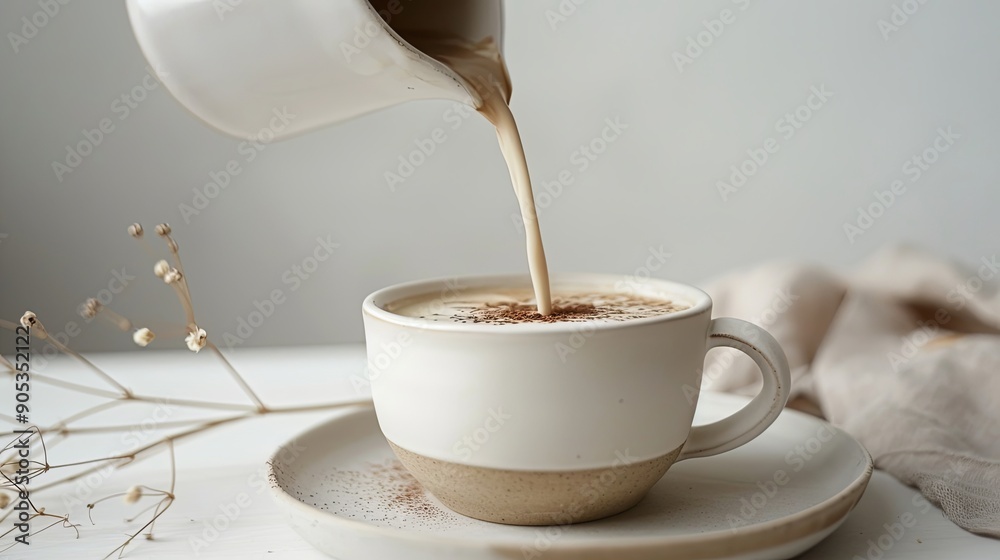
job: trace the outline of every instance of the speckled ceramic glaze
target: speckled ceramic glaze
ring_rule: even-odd
[[[676,460],[681,451],[680,447],[663,456],[632,463],[625,458],[610,467],[567,472],[548,472],[493,469],[440,461],[417,455],[388,442],[406,469],[443,503],[454,511],[482,520],[517,525],[556,525],[585,522],[616,514],[634,506],[663,475]]]
[[[745,560],[780,560],[797,556],[834,531],[861,497],[873,470],[870,456],[853,438],[819,420],[787,409],[762,436],[727,454],[677,463],[653,487],[642,501],[624,513],[585,524],[526,527],[483,522],[452,512],[426,491],[397,459],[381,433],[372,409],[362,409],[339,416],[300,435],[277,451],[267,465],[275,503],[298,533],[319,550],[339,560],[402,558],[409,560],[598,560],[657,560],[665,558]],[[696,418],[698,425],[712,422],[733,413],[749,401],[744,397],[703,393]],[[762,486],[772,490],[765,496]]]

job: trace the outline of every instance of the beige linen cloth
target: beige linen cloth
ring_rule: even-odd
[[[908,246],[885,249],[847,274],[836,274],[816,266],[777,262],[719,279],[705,288],[715,300],[715,315],[742,318],[764,327],[774,335],[787,354],[793,378],[791,407],[812,409],[865,444],[879,467],[918,489],[958,525],[971,532],[1000,538],[1000,279],[1000,261],[991,254],[972,267],[960,266]],[[754,394],[760,386],[760,374],[750,358],[729,349],[710,353],[704,374],[704,389]]]

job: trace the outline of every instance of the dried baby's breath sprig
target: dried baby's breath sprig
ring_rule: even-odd
[[[137,345],[141,347],[145,347],[155,339],[155,335],[150,329],[146,328],[140,328],[133,333],[133,340]]]
[[[192,330],[185,339],[188,348],[192,351],[196,353],[206,346],[207,338],[207,332],[203,329],[199,328],[195,325]]]
[[[139,223],[134,223],[129,226],[127,230],[129,235],[134,238],[139,238],[143,237],[144,231],[142,227]]]
[[[132,323],[128,319],[106,307],[98,300],[94,298],[89,298],[79,307],[78,312],[83,318],[90,319],[100,316],[112,323],[121,330],[126,332],[132,329]]]
[[[183,277],[182,273],[175,268],[171,268],[165,272],[162,277],[163,281],[167,284],[173,284],[181,282]]]
[[[129,488],[124,495],[123,500],[125,504],[133,504],[139,501],[143,494],[141,487],[134,485]]]
[[[172,230],[168,224],[162,223],[157,226],[156,230],[159,235],[164,238],[176,266],[165,273],[163,278],[165,282],[173,287],[185,312],[189,329],[196,325],[193,304],[189,287],[184,274],[184,271],[177,244],[170,235]]]
[[[170,235],[169,225],[161,224],[162,228],[158,226],[157,231],[165,240],[175,264],[178,276],[174,282],[168,282],[174,289],[185,312],[187,319],[188,332],[193,333],[198,331],[190,289],[184,271],[177,244]],[[267,412],[267,408],[264,404],[216,346],[210,342],[206,341],[199,347],[195,338],[193,347],[189,341],[189,348],[197,353],[202,347],[207,346],[221,361],[244,392],[254,403],[259,413]],[[166,272],[164,278],[165,283],[170,272]]]
[[[167,272],[171,270],[169,263],[165,260],[161,259],[155,263],[154,268],[154,273],[156,277],[163,279]]]
[[[95,318],[102,306],[98,300],[94,298],[89,298],[81,305],[79,313],[83,317],[89,319]]]
[[[25,313],[26,317],[30,312],[30,319],[34,321],[32,325],[34,331],[34,335],[41,339],[46,340],[59,351],[79,361],[101,377],[118,391],[121,398],[130,399],[134,396],[131,391],[119,383],[111,376],[74,350],[70,348],[64,343],[59,341],[58,337],[50,337],[42,321],[29,311]],[[0,356],[0,364],[5,365],[9,372],[15,372],[16,370],[10,362]],[[21,321],[25,321],[24,316]]]
[[[29,310],[30,311],[25,311],[19,321],[21,326],[27,329],[33,328],[39,323],[37,317],[35,313]]]
[[[155,524],[175,500],[176,465],[174,455],[174,442],[201,435],[216,428],[271,413],[289,413],[328,410],[370,403],[370,399],[360,398],[347,402],[310,404],[272,408],[265,405],[219,349],[196,324],[188,284],[175,242],[170,236],[169,225],[156,230],[164,239],[173,259],[177,277],[170,285],[178,295],[187,315],[185,342],[193,352],[206,348],[216,355],[240,387],[252,401],[253,405],[134,394],[101,368],[47,333],[41,320],[28,312],[22,319],[32,325],[39,340],[49,338],[55,348],[85,365],[115,387],[115,391],[32,371],[34,381],[51,385],[104,400],[96,404],[82,407],[52,425],[35,429],[39,437],[32,439],[31,447],[35,450],[28,471],[31,479],[42,476],[42,480],[32,482],[33,489],[39,492],[55,488],[62,488],[108,469],[119,469],[163,451],[168,450],[171,481],[168,491],[140,485],[87,504],[88,512],[99,502],[115,498],[127,501],[152,498],[150,507],[142,508],[125,523],[131,523],[142,516],[146,522],[109,554],[108,558],[121,553],[139,535],[152,539]],[[214,412],[214,416],[166,420],[157,424],[157,428],[170,431],[120,455],[59,464],[51,463],[47,449],[49,444],[82,434],[125,433],[134,429],[134,425],[78,425],[83,419],[130,402],[161,406],[165,404]],[[0,451],[0,503],[20,488],[13,483],[15,472],[22,466],[13,452],[16,439]],[[146,339],[142,329],[133,330],[126,319],[99,302],[92,308],[93,315],[109,319],[119,327],[132,332],[134,338]],[[79,532],[67,515],[52,515],[32,504],[31,518],[52,518],[53,522],[32,533],[37,533],[60,524]],[[0,374],[17,375],[17,368],[0,353]],[[153,258],[157,259],[153,252],[137,228],[129,228],[129,232]],[[14,330],[18,324],[0,319],[0,329]],[[0,511],[0,523],[4,523],[13,511],[7,503],[6,511]],[[18,543],[9,541],[0,541],[0,554]],[[0,414],[0,422],[15,423],[13,418]],[[0,540],[9,534],[0,533]]]

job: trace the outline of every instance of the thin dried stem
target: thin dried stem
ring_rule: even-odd
[[[134,515],[134,516],[125,519],[126,523],[130,523],[141,517],[145,513],[153,509],[154,508],[158,508],[162,502],[160,499],[159,501],[150,505]]]
[[[165,498],[160,503],[167,502],[167,505],[162,510],[158,510],[151,520],[144,525],[137,531],[127,538],[126,541],[114,549],[101,560],[106,560],[112,556],[117,552],[119,559],[124,550],[135,538],[153,524],[160,516],[164,514],[173,502],[173,498]]]
[[[171,470],[170,490],[166,494],[166,498],[159,503],[161,504],[169,500],[169,502],[164,509],[173,503],[176,480],[176,465],[173,441],[169,441],[169,451]],[[159,518],[159,504],[152,520],[147,534],[147,539],[152,539],[156,518]]]
[[[105,501],[113,499],[119,497],[123,497],[127,495],[127,492],[120,492],[105,496],[87,504],[88,509],[93,509],[97,505]]]
[[[43,338],[47,339],[52,345],[65,354],[71,356],[85,365],[121,392],[122,396],[131,397],[132,393],[108,374],[84,357],[52,337],[49,337],[40,319],[39,319],[35,327],[43,333]]]
[[[143,251],[148,255],[155,261],[157,257],[155,252],[152,248],[150,244],[146,240],[144,236],[137,239]]]
[[[118,424],[120,425],[90,426],[74,428],[70,427],[57,429],[57,433],[61,435],[74,435],[124,432],[134,428],[134,425]],[[194,424],[203,423],[209,420],[204,418],[195,418],[187,420],[165,421],[156,423],[155,429],[168,429],[188,426]],[[44,429],[41,433],[46,433]]]
[[[227,411],[242,411],[255,410],[251,407],[243,404],[235,404],[187,399],[178,399],[170,397],[159,397],[140,395],[133,395],[130,400],[155,404],[173,405],[187,407]]]
[[[144,454],[168,443],[182,440],[217,427],[257,416],[256,412],[209,420],[192,428],[162,438],[137,449],[127,454],[80,462],[75,464],[85,464],[95,462],[117,461],[123,463],[111,465],[116,468],[147,458]],[[361,405],[370,405],[370,399],[355,400],[323,405],[308,405],[301,407],[288,407],[281,409],[269,409],[267,413],[292,413],[335,409]],[[73,481],[106,467],[105,465],[97,465],[82,471],[34,488],[36,492]],[[49,469],[53,469],[69,465],[50,465]]]
[[[127,332],[132,329],[132,322],[123,316],[103,306],[97,311],[97,315],[107,320],[124,332]]]
[[[210,339],[206,344],[220,360],[240,387],[255,404],[258,412],[263,413],[267,411],[267,408],[256,394],[234,367],[218,348]]]
[[[168,232],[162,235],[166,242],[176,268],[181,274],[180,282],[174,285],[186,314],[187,319],[189,326],[193,326],[197,324],[195,320],[192,297],[187,280],[187,276],[182,263],[177,244]]]
[[[185,313],[189,329],[196,326],[194,317],[193,308],[190,302],[189,296],[182,285],[184,278],[183,278],[178,282],[171,283],[170,285],[176,293]]]
[[[36,381],[47,384],[91,395],[112,398],[121,398],[120,393],[92,387],[55,378],[49,377],[29,369],[32,381]],[[12,375],[18,373],[11,365],[8,372]]]
[[[69,424],[92,415],[122,404],[124,400],[112,400],[101,403],[73,414],[62,420],[55,425],[48,428],[44,431],[51,432],[59,432]]]
[[[229,411],[236,411],[255,410],[252,406],[234,403],[223,403],[190,399],[178,399],[145,395],[132,394],[125,396],[113,391],[104,390],[51,377],[29,370],[32,380],[67,389],[96,396],[111,398],[123,401],[132,401],[156,404],[167,404],[187,407]],[[8,372],[12,375],[18,372],[11,367]],[[4,415],[0,415],[0,419],[6,419]]]
[[[175,491],[176,477],[176,465],[174,445],[173,441],[170,441],[169,445],[169,449],[171,465],[171,478],[169,494],[172,499]]]

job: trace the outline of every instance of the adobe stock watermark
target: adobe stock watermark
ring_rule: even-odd
[[[649,247],[647,251],[649,253],[643,264],[636,268],[631,275],[615,282],[614,289],[616,293],[638,295],[645,294],[644,286],[652,277],[653,273],[661,269],[672,256],[661,244],[659,247]],[[574,323],[572,327],[573,332],[569,335],[565,342],[556,342],[553,347],[562,363],[566,363],[570,357],[582,348],[588,339],[596,333],[596,327],[593,322],[583,321],[578,323]]]
[[[234,11],[244,3],[244,0],[212,0],[212,6],[220,21],[224,21],[227,16]]]
[[[382,342],[377,350],[369,346],[367,350],[367,360],[363,372],[352,374],[351,382],[357,394],[363,394],[370,391],[371,383],[376,380],[388,370],[396,360],[400,358],[413,343],[413,337],[404,331],[396,335],[394,339],[387,342]],[[426,313],[423,317],[437,316],[446,306],[446,301],[454,300],[467,289],[456,276],[446,280],[435,298],[425,306]]]
[[[63,8],[72,2],[72,0],[37,0],[38,9],[30,15],[22,17],[18,22],[20,26],[17,30],[8,32],[7,37],[12,49],[15,54],[19,54],[23,48],[43,30],[61,13]]]
[[[691,65],[699,58],[725,33],[726,29],[737,21],[737,12],[725,7],[719,13],[717,17],[709,20],[702,20],[702,25],[704,29],[686,37],[685,45],[683,49],[673,51],[671,57],[679,73],[683,73],[685,66]],[[751,5],[751,0],[731,0],[741,13]]]
[[[186,225],[190,224],[193,217],[198,215],[232,183],[233,179],[244,171],[247,165],[256,160],[261,153],[275,140],[276,136],[287,128],[297,116],[289,110],[287,106],[272,109],[266,124],[254,135],[239,143],[236,149],[238,157],[230,159],[219,169],[208,172],[209,181],[200,187],[192,188],[192,196],[190,204],[180,203],[178,209]]]
[[[160,425],[170,420],[176,411],[176,407],[172,406],[169,398],[164,398],[159,400],[151,412],[141,421],[130,426],[128,430],[121,432],[119,442],[121,446],[120,450],[110,453],[107,457],[119,457],[135,452],[142,446],[150,443],[155,433],[161,429]],[[63,506],[67,510],[74,507],[81,507],[88,503],[97,490],[101,488],[116,470],[115,466],[110,463],[77,480],[71,493],[62,495]]]
[[[449,129],[452,133],[457,130],[466,122],[469,117],[477,112],[475,108],[465,104],[456,102],[442,112],[441,117],[444,126],[437,126],[424,135],[414,138],[412,142],[414,147],[405,153],[398,155],[394,164],[383,172],[383,177],[390,191],[395,193],[401,185],[416,174],[417,170],[427,162],[449,138]],[[480,79],[479,90],[489,92],[488,96],[495,96],[506,87],[492,77]]]
[[[467,462],[481,449],[488,444],[495,434],[503,428],[506,422],[512,418],[509,414],[505,413],[502,406],[497,406],[488,410],[486,416],[481,425],[459,439],[452,447],[452,452],[461,462]]]
[[[893,4],[888,18],[882,18],[877,21],[877,27],[885,42],[889,41],[892,34],[897,32],[909,22],[911,16],[915,15],[929,0],[903,0],[902,2]]]
[[[266,471],[263,467],[254,471],[245,481],[250,490],[238,492],[229,499],[217,505],[218,512],[209,519],[202,519],[202,531],[196,536],[189,537],[188,544],[195,556],[199,556],[214,543],[236,522],[242,517],[244,513],[268,487]],[[279,460],[286,465],[293,464],[307,448],[296,441],[292,441],[279,451]]]
[[[361,54],[371,43],[374,38],[385,33],[385,27],[391,25],[393,17],[401,13],[405,7],[403,0],[388,0],[383,6],[378,8],[377,12],[384,23],[384,25],[373,19],[365,22],[356,24],[353,29],[353,35],[350,42],[341,41],[339,47],[344,60],[350,65],[355,57]],[[404,0],[407,4],[413,0]]]
[[[110,269],[110,277],[107,281],[92,297],[98,301],[102,306],[109,306],[115,297],[125,291],[129,285],[136,277],[128,273],[124,266],[119,269]],[[82,333],[82,326],[91,323],[96,317],[84,315],[81,311],[83,307],[82,304],[77,312],[81,315],[82,325],[75,320],[67,321],[59,331],[50,331],[48,337],[65,346],[69,346],[69,342]],[[32,353],[31,371],[41,373],[47,367],[49,360],[62,353],[57,347],[46,340],[40,352]]]
[[[723,202],[727,202],[729,198],[745,186],[749,180],[768,164],[772,156],[780,150],[782,141],[790,141],[804,125],[826,106],[830,99],[835,96],[835,92],[829,90],[825,84],[811,86],[806,100],[792,111],[786,113],[776,121],[773,128],[780,136],[781,140],[773,136],[765,138],[759,147],[751,147],[746,150],[747,157],[740,162],[730,166],[730,173],[727,179],[716,181],[716,188]]]
[[[834,428],[824,422],[814,434],[803,442],[794,446],[784,457],[784,462],[788,469],[776,469],[771,476],[755,483],[756,490],[748,496],[741,496],[737,504],[733,504],[733,510],[739,514],[727,514],[727,521],[734,532],[738,529],[755,521],[758,515],[801,470],[820,453],[826,443],[830,442],[836,435]]]
[[[558,26],[566,22],[577,13],[580,7],[587,3],[587,0],[558,0],[558,4],[551,8],[545,10],[544,15],[551,29],[555,31]]]
[[[386,170],[383,175],[390,192],[396,192],[398,186],[414,175],[415,171],[427,161],[448,138],[447,134],[443,128],[437,126],[426,137],[414,138],[413,142],[414,148],[407,153],[398,155],[398,164],[395,170]]]
[[[916,356],[920,349],[940,335],[943,327],[953,320],[952,311],[940,306],[929,320],[917,320],[917,328],[903,337],[898,350],[886,352],[886,357],[893,371],[897,373],[901,370]],[[977,271],[950,289],[945,298],[955,312],[960,311],[968,305],[968,301],[987,286],[990,281],[994,281],[993,290],[1000,286],[998,281],[1000,274],[1000,262],[995,254],[990,257],[982,257]]]
[[[115,98],[110,104],[109,112],[114,116],[106,116],[98,120],[94,128],[85,127],[81,130],[80,139],[76,143],[65,146],[66,155],[61,159],[53,160],[51,164],[52,169],[60,183],[64,182],[65,177],[74,171],[106,141],[117,129],[116,121],[119,123],[126,120],[148,97],[150,93],[158,89],[160,85],[157,74],[152,68],[147,66],[146,73],[135,86]],[[161,71],[160,75],[167,75]]]
[[[574,184],[578,176],[586,171],[608,150],[609,146],[617,142],[629,127],[627,123],[622,122],[621,117],[617,117],[604,119],[603,126],[599,133],[570,153],[568,160],[570,165],[556,173],[556,179],[533,184],[534,199],[536,210],[536,216],[546,209],[565,192],[566,188]],[[523,218],[519,212],[513,212],[509,217],[517,230],[524,232]]]
[[[384,341],[380,343],[378,350],[370,351],[362,373],[356,373],[351,376],[351,383],[357,394],[371,393],[371,383],[376,380],[391,367],[394,361],[401,356],[405,349],[412,345],[413,337],[406,331],[398,333],[395,338],[387,342]]]
[[[524,560],[530,560],[541,557],[560,539],[564,532],[566,526],[575,523],[581,516],[584,507],[593,505],[607,489],[617,482],[623,470],[638,462],[639,458],[631,455],[629,449],[617,450],[613,453],[615,457],[610,467],[603,469],[578,488],[579,497],[566,505],[564,513],[551,513],[552,525],[536,528],[534,532],[535,537],[531,546],[522,545],[521,551]]]
[[[848,241],[853,245],[857,238],[872,228],[876,220],[885,214],[887,210],[893,206],[898,199],[907,193],[908,185],[902,178],[896,178],[891,182],[886,190],[875,190],[872,195],[875,200],[864,207],[857,207],[857,216],[854,222],[845,221],[842,227]],[[917,183],[940,159],[942,155],[950,150],[961,136],[953,131],[951,126],[938,128],[935,136],[929,145],[920,152],[910,157],[902,164],[900,172],[908,181],[910,185]]]
[[[332,241],[332,234],[325,237],[316,237],[316,243],[309,254],[282,272],[280,277],[283,287],[273,288],[264,299],[252,301],[254,309],[245,316],[237,317],[235,330],[227,331],[222,335],[223,344],[230,349],[243,344],[266,322],[287,299],[288,294],[296,292],[310,278],[317,272],[322,264],[328,260],[342,244]]]
[[[615,292],[626,293],[637,295],[643,293],[645,284],[653,277],[652,273],[659,271],[672,256],[672,253],[667,252],[662,245],[655,247],[650,246],[647,250],[648,254],[643,264],[635,269],[632,274],[627,276],[623,279],[615,282],[614,286]]]

